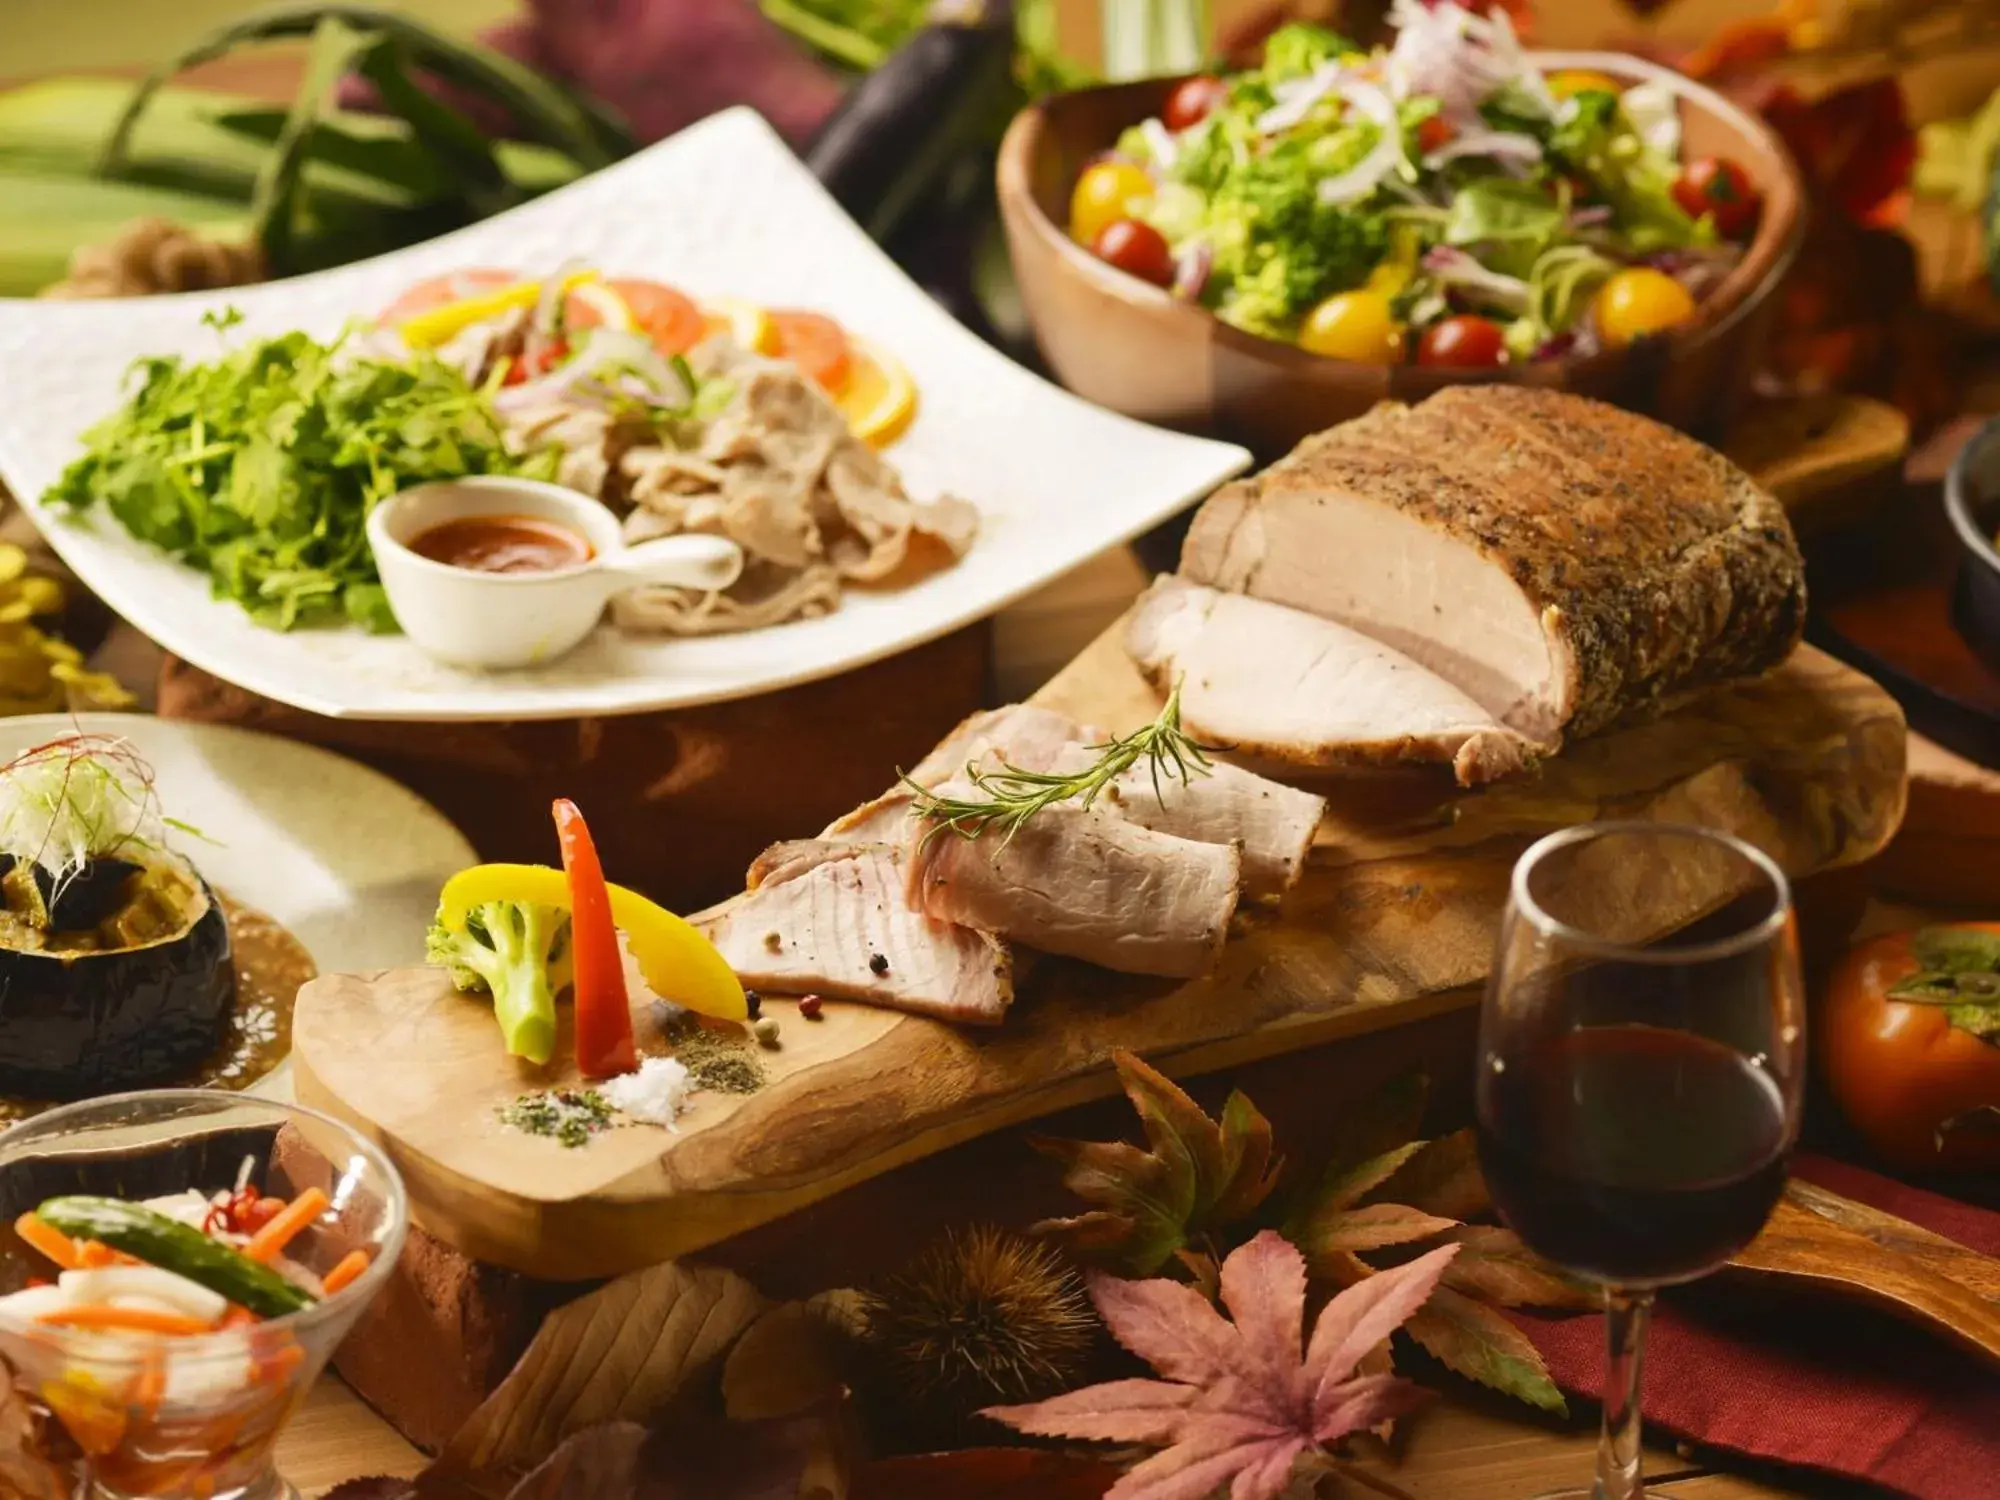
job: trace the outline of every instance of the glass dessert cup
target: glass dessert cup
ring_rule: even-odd
[[[332,1205],[285,1247],[284,1256],[320,1276],[358,1249],[370,1264],[352,1281],[299,1312],[211,1333],[165,1336],[50,1325],[0,1310],[0,1356],[12,1385],[6,1424],[24,1407],[37,1433],[51,1496],[199,1497],[203,1500],[284,1500],[297,1494],[276,1472],[272,1446],[334,1350],[384,1283],[400,1252],[407,1226],[407,1201],[400,1177],[379,1150],[347,1127],[316,1111],[236,1093],[160,1090],[109,1096],[48,1111],[0,1135],[0,1224],[9,1225],[50,1198],[78,1194],[136,1201],[195,1189],[205,1195],[234,1190],[249,1159],[248,1181],[264,1194],[290,1198],[318,1186]],[[49,1275],[49,1265],[9,1228],[0,1232],[0,1293]]]

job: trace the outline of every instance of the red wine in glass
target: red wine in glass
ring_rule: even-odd
[[[1569,828],[1536,843],[1516,865],[1482,1013],[1474,1097],[1481,1164],[1499,1213],[1533,1251],[1604,1286],[1610,1364],[1595,1485],[1577,1500],[1643,1500],[1639,1407],[1644,1333],[1653,1289],[1709,1273],[1757,1235],[1783,1189],[1787,1152],[1796,1135],[1805,1065],[1803,999],[1789,890],[1782,871],[1755,847],[1710,830],[1665,824],[1607,823]]]
[[[1733,1049],[1691,1034],[1642,1025],[1613,1025],[1579,1030],[1539,1045],[1481,1080],[1480,1159],[1497,1207],[1525,1241],[1559,1264],[1602,1281],[1629,1286],[1659,1285],[1705,1274],[1756,1237],[1783,1188],[1788,1131],[1784,1097],[1768,1073]]]

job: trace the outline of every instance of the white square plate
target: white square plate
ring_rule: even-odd
[[[723,112],[611,168],[500,216],[392,255],[300,279],[223,292],[111,302],[0,300],[0,474],[82,582],[163,647],[208,672],[270,698],[333,717],[422,720],[552,718],[655,710],[744,696],[834,674],[935,638],[998,609],[1100,551],[1139,534],[1249,465],[1245,449],[1156,429],[1091,406],[1016,366],[948,317],[868,239],[752,110]],[[78,449],[80,433],[119,403],[122,377],[136,356],[169,352],[204,358],[218,346],[202,314],[233,305],[244,317],[232,340],[302,329],[322,338],[381,309],[414,280],[458,268],[490,264],[543,272],[574,256],[613,273],[668,281],[696,295],[819,308],[895,353],[911,369],[920,394],[916,422],[888,452],[913,494],[956,493],[980,507],[982,533],[965,559],[906,589],[870,594],[851,589],[829,617],[739,634],[684,640],[629,638],[605,625],[577,651],[543,668],[489,675],[437,665],[405,638],[330,627],[282,634],[253,624],[233,602],[211,599],[207,577],[139,543],[102,512],[74,522],[36,503]]]

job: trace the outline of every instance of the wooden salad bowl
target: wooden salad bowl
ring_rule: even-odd
[[[1038,344],[1061,383],[1085,398],[1133,417],[1239,441],[1267,458],[1283,453],[1307,435],[1359,415],[1383,399],[1415,401],[1450,383],[1496,380],[1550,386],[1615,402],[1705,437],[1717,436],[1742,406],[1777,312],[1776,292],[1799,247],[1805,224],[1803,183],[1783,144],[1770,129],[1724,97],[1667,69],[1620,53],[1542,52],[1533,55],[1543,67],[1597,70],[1631,82],[1668,80],[1681,95],[1684,156],[1725,155],[1738,161],[1765,197],[1761,222],[1740,263],[1679,330],[1620,349],[1485,371],[1365,364],[1328,358],[1239,330],[1199,306],[1105,264],[1070,239],[1066,230],[1068,197],[1081,170],[1130,126],[1156,114],[1178,79],[1160,79],[1060,93],[1026,109],[1014,119],[1000,149],[996,186],[1013,267]]]

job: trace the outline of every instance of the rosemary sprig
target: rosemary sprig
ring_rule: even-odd
[[[1060,774],[1025,770],[1008,763],[987,771],[968,764],[965,774],[983,798],[944,797],[903,774],[901,783],[914,794],[913,813],[931,822],[925,841],[947,830],[965,839],[977,839],[991,827],[1004,831],[1003,847],[1032,818],[1051,805],[1074,800],[1087,810],[1104,788],[1141,759],[1149,761],[1154,794],[1164,804],[1163,777],[1187,784],[1196,776],[1211,774],[1208,751],[1181,729],[1180,686],[1177,682],[1156,721],[1132,733],[1088,748],[1100,752],[1098,759],[1077,773]]]

